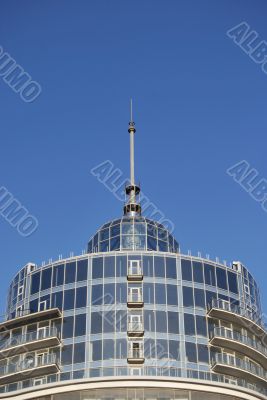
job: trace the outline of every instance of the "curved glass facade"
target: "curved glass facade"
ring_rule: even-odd
[[[175,239],[163,225],[142,216],[136,216],[132,217],[128,216],[124,216],[123,218],[114,220],[103,225],[95,235],[90,240],[88,244],[88,253],[93,253],[126,250],[143,250],[175,253],[179,253],[179,245]]]

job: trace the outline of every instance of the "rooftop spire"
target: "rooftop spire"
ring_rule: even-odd
[[[133,108],[132,99],[130,99],[130,120],[128,128],[128,131],[130,135],[130,183],[126,187],[126,194],[128,197],[127,203],[124,208],[124,215],[132,215],[141,214],[141,208],[140,203],[136,201],[136,197],[140,194],[140,187],[135,184],[134,161],[134,135],[136,131],[135,126],[133,119]]]

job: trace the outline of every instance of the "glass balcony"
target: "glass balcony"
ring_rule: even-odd
[[[233,323],[237,324],[251,331],[256,336],[262,337],[266,334],[266,330],[264,325],[261,319],[257,314],[237,305],[224,300],[218,299],[220,300],[213,300],[212,304],[208,310],[208,315],[211,317],[224,320]]]
[[[19,381],[23,379],[29,379],[38,377],[59,372],[59,367],[57,363],[56,356],[55,354],[46,354],[41,357],[26,357],[19,362],[12,364],[11,362],[9,365],[0,368],[0,384],[5,384],[14,382]]]
[[[144,329],[143,322],[141,321],[133,321],[135,322],[129,321],[131,322],[128,322],[127,332],[128,336],[143,336],[144,334]]]
[[[246,361],[236,357],[229,354],[216,354],[214,360],[212,364],[212,370],[217,373],[222,374],[228,375],[239,378],[246,379],[253,383],[262,385],[267,389],[267,375],[264,369],[256,365],[251,362]]]
[[[18,312],[16,316],[8,316],[7,319],[0,322],[0,332],[6,331],[14,328],[22,326],[26,324],[35,323],[33,322],[38,322],[55,318],[62,317],[62,312],[57,308],[53,308],[51,309],[47,309],[40,311],[32,313],[31,310],[25,310]]]
[[[56,328],[51,328],[47,327],[36,331],[30,332],[24,335],[18,335],[10,338],[4,341],[0,342],[0,359],[2,359],[27,352],[43,349],[60,345],[60,338]]]
[[[139,342],[135,342],[137,343],[131,343],[128,349],[128,357],[127,359],[128,363],[135,364],[140,364],[144,363],[144,358],[143,343]]]
[[[216,327],[213,332],[210,341],[211,345],[222,347],[233,350],[245,355],[258,363],[267,369],[267,348],[261,344],[261,342],[257,340],[254,340],[249,337],[242,335],[238,332],[223,328]]]

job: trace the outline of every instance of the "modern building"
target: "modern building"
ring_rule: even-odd
[[[30,263],[21,269],[11,282],[8,294],[6,315],[0,324],[0,399],[79,400],[198,400],[267,399],[267,358],[266,331],[263,321],[258,286],[251,274],[240,262],[233,262],[231,267],[208,259],[181,254],[178,242],[161,224],[142,216],[139,198],[140,188],[135,184],[134,171],[134,140],[135,126],[131,119],[129,126],[131,157],[131,178],[126,190],[127,199],[122,217],[111,221],[102,226],[88,242],[87,253],[41,266]]]

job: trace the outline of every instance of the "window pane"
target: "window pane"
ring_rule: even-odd
[[[144,256],[143,259],[143,270],[144,276],[153,277],[153,257],[149,256]]]
[[[121,283],[116,285],[116,303],[126,303],[127,301],[127,288],[126,284]]]
[[[164,258],[162,257],[155,257],[154,260],[154,265],[155,277],[165,277],[165,271]]]
[[[93,352],[92,356],[92,360],[95,361],[102,360],[102,342],[101,340],[97,340],[92,342],[92,352]]]
[[[171,360],[174,360],[179,361],[180,359],[180,351],[179,346],[180,346],[179,342],[171,340],[169,342],[169,356]]]
[[[208,347],[206,345],[198,344],[198,360],[200,363],[204,363],[209,364],[209,354]]]
[[[64,279],[64,265],[62,264],[60,265],[58,265],[53,268],[53,286],[58,286],[63,285]]]
[[[205,295],[204,290],[200,289],[194,289],[195,306],[196,308],[200,308],[205,309]]]
[[[82,336],[86,334],[86,314],[79,314],[75,316],[75,336]]]
[[[197,335],[206,337],[207,335],[207,324],[206,317],[202,316],[196,316],[196,321]]]
[[[104,304],[114,304],[115,302],[115,284],[113,283],[109,283],[111,284],[105,284],[104,287],[104,296],[103,300]]]
[[[102,333],[102,313],[98,312],[92,312],[91,315],[91,333],[94,334]]]
[[[167,325],[166,312],[162,311],[156,311],[156,327],[157,332],[167,332]]]
[[[117,256],[116,259],[116,276],[119,277],[126,277],[127,273],[127,257],[125,256]]]
[[[155,331],[155,315],[154,311],[149,310],[145,310],[144,315],[144,321],[145,331],[149,331],[154,333]]]
[[[237,278],[236,274],[230,271],[228,271],[228,277],[229,291],[234,293],[238,294],[238,287]]]
[[[101,284],[99,285],[93,285],[92,288],[92,304],[95,305],[101,305],[103,302],[103,285]]]
[[[215,292],[207,291],[206,292],[206,301],[207,307],[211,307],[212,305],[213,300],[216,299],[217,299],[217,294]]]
[[[170,305],[178,305],[178,302],[177,289],[176,285],[167,285],[167,304]]]
[[[74,344],[74,357],[73,362],[76,363],[80,363],[85,361],[85,343],[83,342],[79,343]]]
[[[199,283],[203,283],[203,268],[202,263],[194,261],[193,262],[193,273],[194,281]]]
[[[184,323],[185,333],[186,335],[190,335],[195,336],[195,319],[194,315],[188,314],[184,314]]]
[[[176,266],[176,259],[174,258],[166,258],[166,277],[172,279],[177,279]]]
[[[69,289],[71,290],[65,290],[64,293],[64,310],[69,310],[74,308],[74,300],[75,290],[73,289]]]
[[[193,294],[193,289],[190,287],[183,287],[183,301],[184,307],[194,307]]]
[[[157,243],[156,239],[153,238],[149,236],[147,236],[147,249],[150,250],[155,250],[156,252],[157,248]]]
[[[215,269],[213,265],[208,264],[204,264],[204,271],[205,283],[208,285],[216,286]]]
[[[60,308],[58,309],[62,310],[63,297],[63,293],[61,290],[60,292],[52,293],[52,308]]]
[[[73,337],[73,316],[68,316],[70,317],[65,317],[63,321],[63,338],[68,338]]]
[[[172,312],[168,311],[168,332],[172,334],[179,334],[179,317],[177,312]]]
[[[115,275],[115,258],[114,256],[112,257],[105,257],[104,262],[104,273],[105,277],[114,277]]]
[[[103,359],[107,360],[114,359],[114,341],[111,339],[104,339],[103,344]]]
[[[35,293],[39,292],[40,282],[40,272],[36,272],[38,273],[34,273],[31,278],[31,294],[35,294]]]
[[[71,262],[73,263],[68,263],[66,264],[65,279],[65,284],[71,283],[75,282],[76,270],[76,262]]]
[[[80,281],[87,280],[88,268],[88,260],[86,259],[87,260],[82,260],[78,261],[77,266],[77,281]]]
[[[192,362],[197,363],[197,357],[196,348],[196,344],[194,343],[186,342],[186,352],[187,360],[188,362]]]
[[[220,268],[216,268],[217,282],[218,287],[222,289],[227,290],[227,285],[226,272],[225,270]]]
[[[81,287],[76,289],[76,308],[86,307],[87,301],[87,287]]]
[[[73,346],[71,345],[67,345],[63,347],[62,352],[61,360],[61,364],[64,365],[72,364],[72,358]]]
[[[182,274],[182,279],[188,281],[192,281],[192,272],[191,261],[189,260],[183,260],[182,258],[181,262]]]
[[[92,279],[96,279],[103,278],[103,258],[101,257],[97,257],[99,258],[94,258],[92,261]]]
[[[152,283],[144,283],[144,292],[143,294],[144,298],[144,302],[150,304],[154,304],[154,284]]]
[[[163,284],[155,284],[155,300],[156,304],[166,304],[166,300],[165,285]]]
[[[50,267],[51,268],[44,269],[42,272],[41,289],[41,290],[45,290],[51,288],[51,284],[52,268]]]

